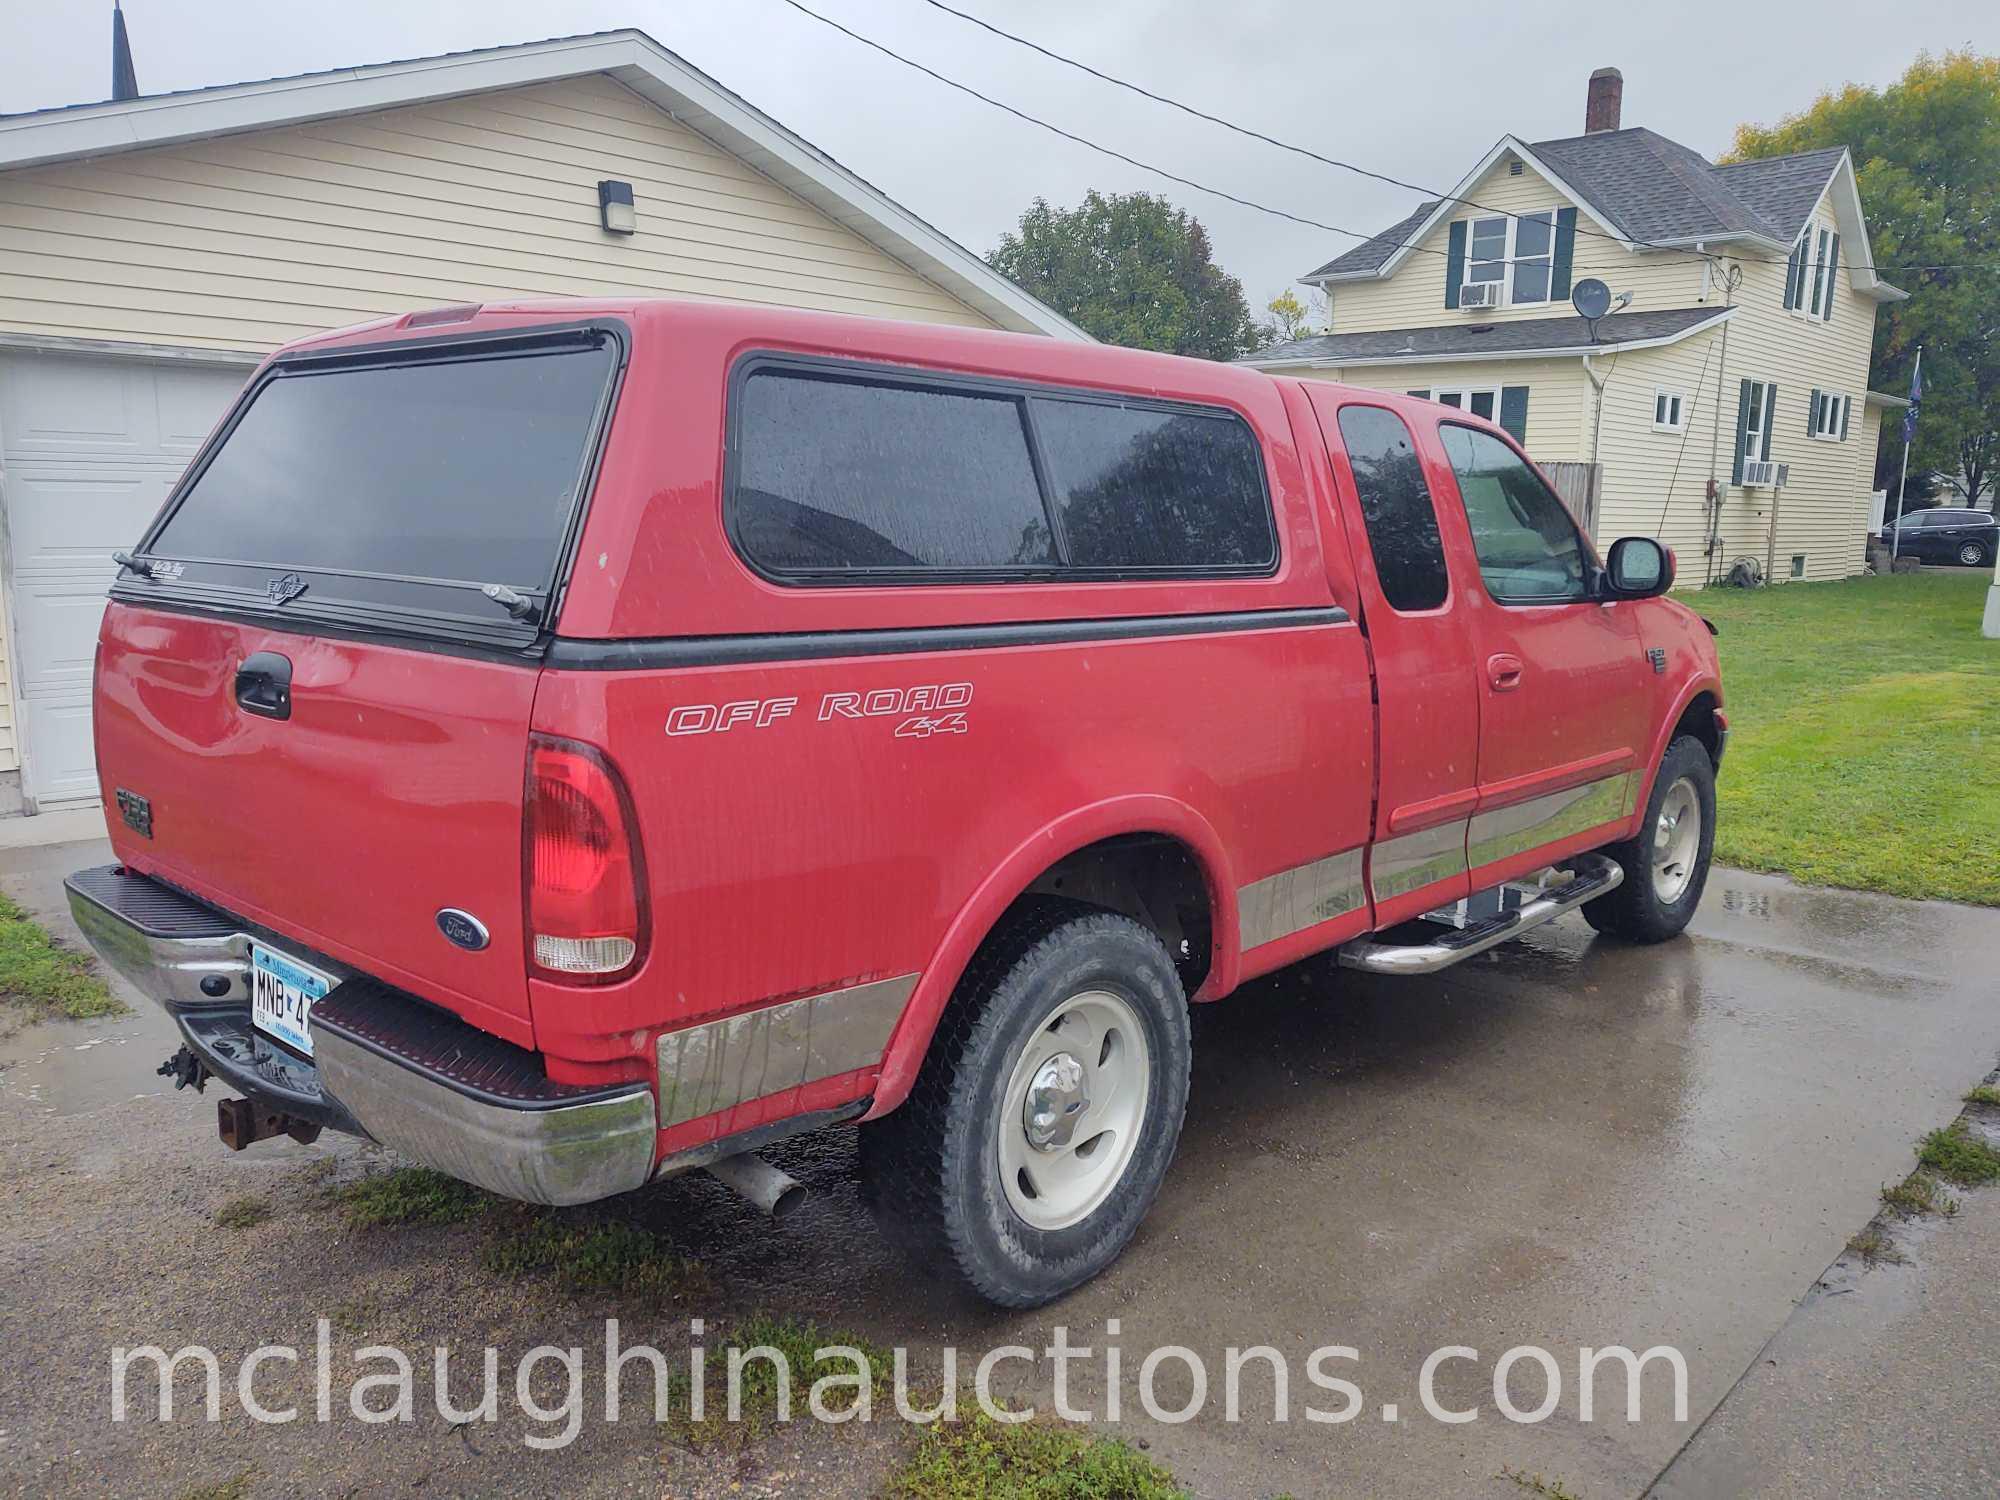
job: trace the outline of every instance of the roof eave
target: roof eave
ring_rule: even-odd
[[[1673,333],[1640,339],[1609,340],[1592,344],[1533,349],[1489,351],[1382,353],[1292,357],[1280,360],[1261,360],[1255,354],[1232,362],[1263,371],[1305,367],[1334,368],[1385,364],[1406,365],[1572,358],[1672,345],[1731,320],[1740,309],[1733,306],[1717,309],[1714,314]]]
[[[0,171],[164,146],[599,73],[613,77],[699,134],[706,136],[883,251],[1009,330],[1093,342],[1089,334],[1006,279],[974,254],[641,32],[630,28],[610,32],[80,107],[0,119]]]

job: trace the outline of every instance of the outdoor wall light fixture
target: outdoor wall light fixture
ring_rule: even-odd
[[[603,180],[597,183],[602,227],[608,233],[630,235],[636,233],[636,215],[633,191],[630,183],[617,180]]]

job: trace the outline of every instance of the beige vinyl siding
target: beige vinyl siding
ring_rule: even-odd
[[[1419,326],[1449,325],[1574,315],[1567,299],[1527,306],[1467,311],[1445,307],[1446,256],[1451,222],[1490,216],[1488,210],[1514,215],[1577,206],[1525,163],[1520,177],[1511,176],[1504,158],[1462,197],[1481,207],[1460,203],[1433,227],[1387,281],[1331,282],[1331,332],[1339,334]],[[1572,264],[1572,282],[1588,277],[1604,279],[1614,292],[1632,291],[1634,310],[1659,310],[1703,305],[1703,269],[1699,258],[1684,252],[1628,251],[1585,211],[1579,211]]]
[[[542,296],[642,294],[719,298],[984,327],[991,321],[607,77],[588,77],[0,175],[0,331],[260,351],[313,331],[444,302]],[[632,237],[608,236],[599,225],[595,182],[608,176],[632,182],[640,230]]]
[[[1458,364],[1341,366],[1335,378],[1344,383],[1400,393],[1427,390],[1528,386],[1529,397],[1524,445],[1531,456],[1546,463],[1579,459],[1578,439],[1583,407],[1583,379],[1578,359],[1475,361]]]
[[[1862,571],[1865,560],[1866,498],[1872,488],[1874,451],[1864,403],[1878,305],[1854,290],[1849,266],[1861,247],[1843,237],[1833,319],[1825,321],[1783,309],[1784,258],[1744,259],[1729,340],[1728,365],[1723,389],[1724,457],[1720,467],[1725,489],[1722,510],[1723,562],[1746,554],[1765,561],[1772,491],[1727,486],[1741,380],[1775,381],[1778,392],[1770,458],[1790,465],[1790,484],[1780,493],[1775,575],[1783,582],[1793,553],[1806,554],[1806,579],[1835,579]],[[1850,397],[1854,404],[1844,443],[1808,436],[1809,403],[1814,388]],[[1814,216],[1814,227],[1837,228],[1831,207],[1823,201]]]
[[[1707,526],[1706,485],[1714,462],[1727,480],[1738,398],[1733,382],[1724,396],[1720,424],[1717,419],[1717,383],[1721,370],[1721,331],[1715,329],[1660,348],[1626,351],[1593,360],[1596,372],[1604,381],[1598,459],[1604,470],[1598,540],[1602,548],[1627,535],[1655,536],[1675,550],[1683,584],[1700,584],[1705,574],[1702,559]],[[1683,424],[1679,433],[1655,430],[1655,396],[1662,388],[1682,396]],[[1582,457],[1589,457],[1588,412]]]

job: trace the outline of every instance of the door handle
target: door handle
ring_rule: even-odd
[[[1497,653],[1488,658],[1487,667],[1490,686],[1496,691],[1511,691],[1519,687],[1522,679],[1523,664],[1520,658],[1510,653]]]
[[[291,690],[292,663],[286,656],[275,652],[256,652],[242,661],[235,674],[235,697],[240,707],[246,712],[278,720],[290,719],[292,705]]]

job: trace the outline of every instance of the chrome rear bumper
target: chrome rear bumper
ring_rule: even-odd
[[[343,981],[315,1006],[310,1026],[315,1056],[306,1061],[252,1030],[249,1019],[250,945],[254,936],[306,957],[300,946],[142,876],[103,866],[71,875],[65,886],[73,918],[104,960],[174,1016],[188,1044],[216,1077],[272,1107],[361,1133],[442,1172],[510,1198],[545,1204],[577,1204],[636,1189],[654,1174],[657,1136],[654,1092],[640,1083],[588,1090],[549,1082],[536,1056],[316,953],[311,960]]]

